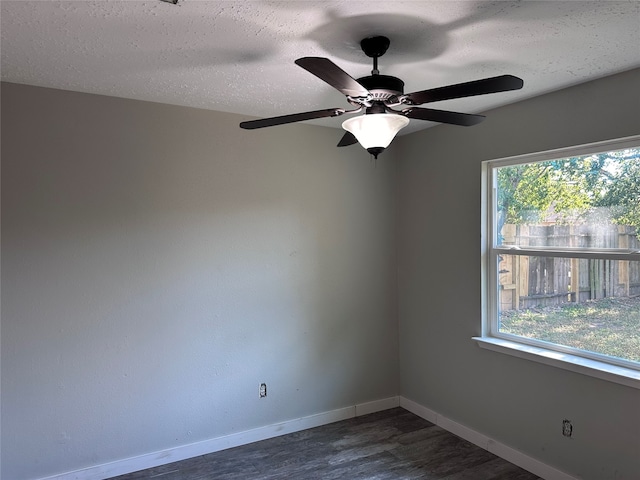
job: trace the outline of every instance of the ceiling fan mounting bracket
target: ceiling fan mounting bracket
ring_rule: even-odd
[[[386,52],[390,44],[389,38],[382,36],[371,36],[363,39],[360,43],[361,47],[363,51],[368,57],[377,58],[383,56]]]

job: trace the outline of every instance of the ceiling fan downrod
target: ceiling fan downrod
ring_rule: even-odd
[[[373,58],[373,66],[372,75],[379,75],[378,64],[378,58],[385,54],[390,45],[390,39],[384,36],[371,36],[362,40],[360,44],[363,51],[367,56]]]

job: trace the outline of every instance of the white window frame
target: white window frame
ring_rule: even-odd
[[[620,139],[486,161],[482,162],[482,245],[481,249],[482,267],[482,328],[480,337],[473,337],[480,347],[607,380],[640,389],[640,367],[636,362],[628,361],[564,346],[527,338],[498,331],[498,285],[497,258],[499,254],[573,258],[589,258],[640,261],[640,251],[620,249],[583,249],[556,247],[517,247],[497,245],[497,229],[494,215],[497,198],[492,170],[499,167],[601,153],[629,148],[640,147],[640,135]]]

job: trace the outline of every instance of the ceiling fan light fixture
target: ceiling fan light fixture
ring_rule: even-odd
[[[377,155],[389,145],[400,130],[408,125],[410,121],[407,117],[397,114],[380,113],[378,114],[366,114],[361,116],[350,118],[342,123],[342,128],[353,134],[361,145],[377,158]]]

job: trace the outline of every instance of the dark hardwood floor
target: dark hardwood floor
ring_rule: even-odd
[[[157,479],[162,480],[264,480],[287,479],[318,480],[436,480],[540,480],[537,476],[509,463],[482,449],[401,408],[396,408],[278,437],[114,478],[121,480]]]

